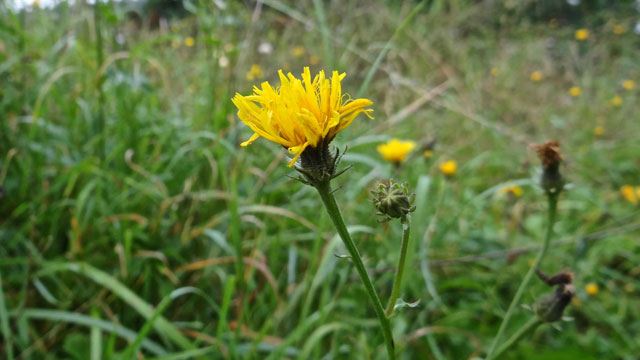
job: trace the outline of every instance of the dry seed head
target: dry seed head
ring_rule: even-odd
[[[534,148],[540,159],[543,167],[543,172],[541,180],[541,185],[548,194],[556,194],[560,192],[564,185],[564,181],[560,173],[559,168],[562,161],[562,156],[559,150],[559,143],[556,141],[549,141],[545,143],[534,145]]]

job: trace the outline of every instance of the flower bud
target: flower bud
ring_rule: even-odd
[[[387,183],[387,181],[380,182],[371,193],[373,197],[372,201],[377,211],[377,215],[385,216],[383,222],[395,218],[400,218],[404,222],[407,215],[415,210],[413,203],[415,199],[415,194],[409,192],[407,184],[400,184],[391,179]]]
[[[540,319],[545,322],[554,322],[561,319],[565,308],[571,301],[576,291],[574,286],[570,284],[560,284],[553,293],[547,294],[541,297],[533,306],[535,312]]]

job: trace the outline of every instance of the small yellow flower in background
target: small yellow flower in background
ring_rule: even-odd
[[[571,300],[572,305],[576,307],[580,307],[582,305],[582,301],[577,296],[573,296]]]
[[[188,47],[193,47],[195,45],[195,41],[193,37],[187,37],[185,40],[185,45]]]
[[[311,65],[317,65],[320,61],[319,57],[315,55],[311,55],[313,56],[310,56],[309,61]]]
[[[457,168],[457,164],[455,160],[452,160],[441,163],[439,167],[441,171],[444,175],[451,176],[455,174]]]
[[[639,201],[639,198],[637,193],[633,186],[629,185],[625,185],[621,187],[620,192],[623,198],[628,202],[634,205],[637,205]]]
[[[34,0],[32,4],[33,7],[35,8],[39,8],[40,6],[40,1],[38,0]]]
[[[246,79],[250,81],[256,79],[260,79],[264,77],[264,75],[263,71],[259,65],[255,64],[253,65],[252,65],[249,71],[246,75]]]
[[[531,73],[530,77],[531,81],[537,82],[542,80],[543,76],[542,72],[540,71],[535,71]]]
[[[386,160],[397,164],[401,163],[405,161],[408,154],[412,151],[415,146],[415,142],[411,141],[401,141],[395,138],[386,143],[378,145],[377,150],[382,156]]]
[[[635,82],[632,80],[624,80],[622,83],[622,87],[626,90],[633,90],[635,87]]]
[[[499,72],[498,68],[494,67],[495,68],[492,68],[490,72],[492,76],[496,77],[499,73]]]
[[[515,197],[519,197],[522,196],[523,192],[522,188],[516,185],[510,185],[512,186],[505,187],[500,190],[500,193],[503,194],[509,194],[509,193],[515,196]]]
[[[174,23],[174,24],[171,25],[171,31],[174,32],[178,32],[179,30],[179,29],[178,25]]]
[[[304,47],[300,46],[297,46],[293,49],[292,54],[297,57],[302,56],[305,52],[305,51]]]
[[[605,131],[603,126],[596,126],[594,129],[594,135],[599,136],[603,135]]]
[[[597,284],[593,283],[590,283],[586,285],[585,289],[588,295],[592,296],[597,295],[598,291],[599,293],[599,288]]]
[[[570,87],[569,94],[574,97],[578,97],[581,93],[581,88],[577,86]]]
[[[626,30],[624,26],[620,25],[615,25],[613,29],[613,33],[616,35],[620,35],[624,33]]]
[[[580,41],[585,40],[589,37],[589,31],[586,29],[583,28],[581,29],[576,30],[575,35],[575,39]]]
[[[423,152],[423,156],[426,158],[431,158],[433,155],[433,151],[431,150],[426,150]]]
[[[373,104],[369,99],[352,99],[346,94],[342,94],[341,81],[347,74],[334,71],[330,79],[325,77],[324,71],[320,71],[312,80],[309,68],[305,67],[300,80],[290,73],[285,76],[282,70],[278,71],[281,85],[275,89],[267,82],[261,83],[261,88],[255,87],[252,95],[246,96],[236,93],[232,101],[238,109],[238,116],[254,133],[249,140],[243,142],[240,146],[248,146],[260,137],[284,146],[295,156],[289,163],[290,168],[307,147],[325,146],[341,131],[348,127],[356,116],[362,113],[371,118],[372,109],[365,109]]]
[[[612,105],[617,107],[621,105],[623,101],[621,97],[616,95],[611,99],[611,103]]]

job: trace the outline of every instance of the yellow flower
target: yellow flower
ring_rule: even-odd
[[[585,289],[587,293],[587,294],[593,296],[598,294],[599,288],[597,284],[593,283],[590,283],[586,285]]]
[[[362,98],[353,100],[348,95],[342,96],[341,81],[347,74],[334,71],[330,79],[326,78],[324,72],[320,71],[312,81],[309,68],[305,66],[301,81],[290,73],[285,76],[282,70],[278,71],[281,84],[279,88],[274,89],[268,82],[263,82],[260,89],[255,85],[252,95],[244,96],[237,93],[232,100],[238,110],[238,117],[255,132],[248,141],[243,142],[240,146],[247,146],[261,137],[286,147],[295,156],[289,163],[290,168],[308,146],[315,147],[328,144],[338,133],[350,125],[354,118],[362,112],[370,118],[373,109],[364,109],[373,104],[370,100]]]
[[[632,185],[625,185],[621,187],[620,192],[623,198],[628,202],[634,205],[637,205],[639,201],[639,197]]]
[[[534,71],[530,76],[531,81],[537,82],[542,80],[543,76],[542,72],[540,71]]]
[[[603,127],[601,126],[596,126],[594,129],[594,135],[599,136],[603,135],[605,131]]]
[[[304,47],[300,46],[297,46],[293,49],[292,54],[297,57],[298,57],[303,55],[305,51]]]
[[[309,61],[311,65],[317,65],[320,61],[319,57],[315,55],[311,55],[313,56],[310,56]]]
[[[624,26],[620,25],[615,25],[613,29],[613,33],[616,35],[620,35],[624,33],[626,29],[625,28]]]
[[[395,163],[400,163],[405,161],[407,156],[415,146],[415,143],[412,141],[401,141],[395,138],[386,143],[378,145],[377,150],[382,155],[385,160]]]
[[[624,80],[622,83],[622,87],[626,90],[633,90],[635,87],[635,82],[632,80]]]
[[[581,29],[576,30],[575,35],[575,39],[580,41],[585,40],[589,37],[589,31],[586,29],[583,28]]]
[[[249,71],[246,75],[247,80],[251,81],[251,80],[264,78],[263,77],[264,75],[263,71],[259,65],[256,64],[252,65]]]
[[[455,174],[457,168],[457,164],[455,160],[451,160],[441,163],[439,167],[441,171],[444,175],[451,176]]]
[[[520,197],[523,193],[523,191],[521,187],[514,185],[510,185],[512,186],[505,187],[500,190],[501,195],[502,194],[506,194],[510,193],[514,195],[516,197]]]
[[[581,94],[581,90],[580,87],[576,86],[574,86],[570,88],[569,93],[571,96],[576,97],[580,95]]]
[[[34,8],[39,8],[40,6],[40,1],[38,0],[34,0],[32,4]]]
[[[623,101],[621,97],[619,96],[614,96],[611,100],[612,105],[617,107],[621,105]]]
[[[493,77],[494,75],[494,77],[498,75],[499,73],[499,72],[498,68],[494,67],[495,68],[492,68],[490,72]]]
[[[187,37],[185,40],[185,45],[188,47],[193,47],[195,43],[195,41],[193,37]]]
[[[426,158],[431,158],[433,155],[433,151],[431,150],[426,150],[423,152],[423,156]]]

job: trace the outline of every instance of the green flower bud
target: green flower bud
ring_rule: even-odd
[[[547,294],[537,300],[533,307],[535,312],[540,319],[545,322],[554,322],[560,320],[566,307],[570,302],[575,293],[575,287],[570,284],[560,284],[553,293]]]
[[[380,182],[371,193],[373,197],[372,201],[377,211],[377,215],[385,216],[383,222],[395,218],[400,218],[404,222],[408,214],[414,211],[416,207],[412,205],[415,200],[415,194],[409,192],[407,184],[400,184],[391,179],[387,182],[387,181]]]

